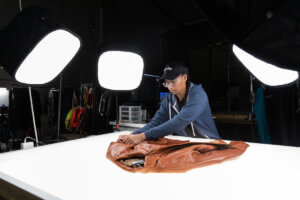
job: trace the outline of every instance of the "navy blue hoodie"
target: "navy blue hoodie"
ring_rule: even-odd
[[[160,138],[170,134],[180,135],[183,136],[187,136],[185,129],[186,126],[190,124],[192,128],[193,135],[197,137],[210,138],[220,138],[212,116],[207,96],[201,84],[197,85],[191,83],[188,94],[187,99],[185,104],[180,111],[178,105],[176,96],[171,93],[165,96],[161,103],[160,107],[150,122],[142,128],[138,130],[133,132],[133,134],[138,134],[144,132],[147,140]]]

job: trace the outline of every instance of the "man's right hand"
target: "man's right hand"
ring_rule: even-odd
[[[144,133],[139,133],[141,134],[135,134],[137,135],[132,134],[126,135],[120,135],[117,141],[118,142],[128,144],[135,144],[135,145],[140,143],[144,141],[145,139],[146,141],[146,137]]]

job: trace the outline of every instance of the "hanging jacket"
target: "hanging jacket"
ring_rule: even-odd
[[[72,107],[68,112],[65,119],[65,126],[66,130],[71,131],[73,130],[70,128],[70,123],[74,110]]]
[[[193,142],[160,138],[161,139],[145,141],[137,145],[131,145],[122,143],[112,142],[109,147],[106,156],[109,159],[121,168],[130,172],[184,172],[194,168],[211,165],[212,164],[220,163],[226,160],[231,159],[240,155],[246,150],[249,145],[241,141],[233,141],[228,144],[221,140],[217,140],[210,142]]]
[[[198,85],[191,83],[188,94],[187,98],[186,103],[179,112],[179,108],[176,96],[171,93],[165,96],[161,103],[160,107],[152,119],[147,125],[142,128],[138,130],[133,132],[133,134],[138,134],[144,132],[147,140],[160,138],[170,134],[172,134],[184,136],[188,136],[185,130],[186,126],[190,124],[193,132],[193,136],[197,137],[210,138],[220,138],[212,116],[207,96],[204,90],[200,84]]]
[[[86,109],[85,107],[80,107],[82,108],[76,108],[73,113],[69,126],[71,127],[69,128],[76,128],[79,124],[82,117]]]

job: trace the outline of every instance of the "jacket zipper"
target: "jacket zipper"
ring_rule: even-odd
[[[193,135],[196,136],[193,124],[191,121],[192,132],[193,130]]]
[[[209,137],[204,133],[200,130],[199,129],[199,133],[207,139],[209,139]],[[175,110],[177,114],[179,113],[175,106],[177,102],[176,100],[173,106],[172,106],[174,110]],[[193,123],[191,121],[192,132],[193,130],[193,135],[196,136],[194,129]],[[169,110],[170,120],[171,118],[171,113],[170,110],[171,112],[170,106],[171,108],[171,104],[169,101]],[[184,128],[185,135],[188,136],[186,131]]]
[[[172,106],[174,110],[175,110],[177,114],[179,113],[175,106],[177,102],[177,100],[173,106]],[[185,129],[183,129],[184,132],[187,137],[188,135]],[[171,105],[170,102],[169,105]],[[170,107],[169,108],[170,110]],[[170,111],[170,113],[171,113],[171,112]]]

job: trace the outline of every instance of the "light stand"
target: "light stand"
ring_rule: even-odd
[[[38,136],[36,126],[35,116],[34,111],[32,97],[31,86],[28,86],[29,94],[30,101],[31,107],[32,116],[33,120],[33,124],[35,136],[36,142],[36,146],[38,146],[39,140],[38,141]]]
[[[251,74],[250,76],[250,97],[251,107],[251,111],[249,116],[249,120],[255,119],[254,118],[254,109],[255,95],[253,89],[253,82],[254,78]]]
[[[61,115],[60,116],[61,110],[61,103],[62,87],[62,80],[63,76],[61,72],[60,74],[60,78],[59,93],[59,99],[57,100],[59,100],[58,104],[59,102],[58,108],[58,112],[57,127],[57,134],[56,141],[59,142],[60,131],[60,127]]]
[[[118,92],[116,92],[116,130],[119,131],[119,115],[118,100]]]
[[[98,59],[98,79],[100,86],[107,89],[112,90],[116,92],[116,130],[119,131],[119,112],[118,105],[119,107],[118,91],[129,91],[137,88],[141,83],[144,65],[144,62],[141,56],[135,53],[129,51],[113,50],[109,50],[102,52]]]
[[[35,134],[37,146],[38,146],[38,141],[31,90],[31,86],[33,86],[45,84],[51,81],[60,74],[60,89],[58,115],[58,119],[57,140],[59,140],[60,122],[61,93],[62,83],[62,71],[72,60],[78,52],[81,46],[81,40],[79,36],[64,28],[60,21],[53,16],[50,12],[43,8],[39,7],[32,7],[22,10],[21,0],[19,1],[20,11],[5,29],[1,30],[0,39],[1,48],[0,49],[0,64],[4,66],[5,70],[13,77],[13,80],[23,85],[28,85]]]
[[[255,123],[254,110],[255,94],[253,90],[253,80],[255,79],[251,74],[250,77],[250,97],[251,107],[251,111],[249,115],[249,121],[250,119],[252,123],[251,126],[252,140],[255,141],[255,136],[254,132],[255,128]]]

